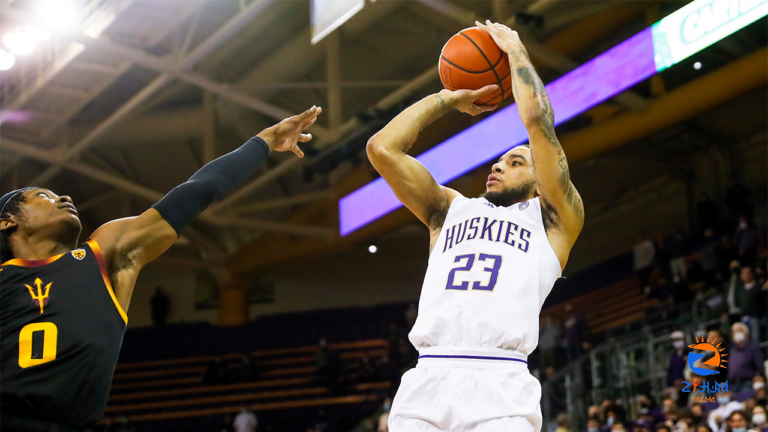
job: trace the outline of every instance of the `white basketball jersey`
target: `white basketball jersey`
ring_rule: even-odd
[[[561,272],[560,263],[548,240],[543,223],[539,197],[507,207],[497,207],[482,198],[457,197],[452,201],[441,232],[431,254],[421,294],[417,320],[408,338],[417,349],[431,347],[502,348],[529,354],[537,347],[540,309]]]

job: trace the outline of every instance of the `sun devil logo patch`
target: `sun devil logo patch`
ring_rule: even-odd
[[[83,260],[86,255],[86,251],[83,249],[72,250],[72,256],[78,260]]]
[[[49,297],[49,293],[52,282],[47,284],[43,289],[43,283],[40,278],[36,278],[34,284],[37,290],[29,285],[25,285],[31,295],[33,300],[40,308],[41,315],[44,311],[44,306],[47,305]]]

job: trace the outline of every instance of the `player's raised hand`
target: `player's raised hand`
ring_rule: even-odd
[[[302,133],[315,122],[318,116],[322,112],[322,108],[314,106],[302,113],[283,120],[279,123],[262,131],[257,136],[263,139],[272,150],[279,152],[291,151],[301,158],[305,155],[302,150],[298,147],[298,142],[309,142],[313,135]]]
[[[496,84],[492,84],[477,90],[470,90],[462,89],[453,91],[445,89],[441,91],[438,95],[441,105],[445,105],[456,109],[463,113],[469,114],[473,116],[496,109],[499,104],[487,105],[476,105],[475,101],[497,90],[498,86]]]
[[[508,54],[514,55],[518,53],[523,53],[527,59],[529,57],[528,53],[517,32],[502,24],[492,22],[488,19],[485,24],[483,24],[476,20],[476,25],[481,29],[488,33],[492,37],[499,48]]]

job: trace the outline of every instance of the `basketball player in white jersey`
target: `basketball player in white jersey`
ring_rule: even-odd
[[[483,196],[471,199],[438,184],[422,164],[406,154],[421,129],[452,109],[473,115],[496,108],[474,105],[474,101],[496,89],[494,85],[475,91],[444,91],[426,98],[402,112],[368,142],[367,152],[372,163],[402,202],[430,229],[430,259],[420,299],[418,318],[408,338],[419,351],[418,367],[405,373],[392,406],[388,423],[390,432],[441,431],[464,432],[537,432],[541,429],[540,384],[527,370],[527,357],[537,346],[539,315],[542,304],[565,266],[571,249],[583,226],[584,212],[579,194],[571,183],[566,157],[555,135],[553,111],[544,88],[517,33],[502,25],[490,23],[477,25],[491,35],[499,47],[508,54],[511,63],[513,90],[520,116],[528,132],[530,145],[518,146],[508,151],[492,167]]]

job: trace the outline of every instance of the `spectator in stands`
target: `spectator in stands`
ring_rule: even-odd
[[[680,416],[680,410],[675,406],[665,411],[665,424],[674,430],[675,430]]]
[[[730,346],[728,360],[728,372],[729,388],[733,393],[737,393],[753,389],[753,377],[764,374],[764,369],[762,356],[757,346],[749,342],[749,328],[743,323],[738,322],[733,324],[732,329],[732,334],[733,342]]]
[[[405,322],[407,326],[407,329],[411,329],[415,323],[418,313],[417,307],[415,303],[410,303],[408,308],[405,313]]]
[[[626,428],[624,424],[622,423],[615,423],[610,430],[612,432],[626,432]]]
[[[739,218],[739,222],[734,235],[734,243],[738,250],[740,262],[747,265],[754,265],[756,257],[756,249],[758,240],[757,235],[757,230],[751,225],[746,217],[743,216]]]
[[[633,432],[653,432],[653,430],[651,424],[646,421],[642,420],[638,420],[633,423],[635,424],[634,425]]]
[[[741,265],[739,261],[734,260],[729,264],[730,277],[726,285],[726,298],[728,306],[728,311],[731,321],[735,321],[741,318],[743,302],[744,297],[743,292],[743,284],[741,280]]]
[[[654,397],[647,393],[638,395],[638,401],[641,408],[639,417],[642,417],[643,413],[646,413],[649,418],[645,419],[650,425],[654,424],[663,419],[663,414],[662,410],[658,405]]]
[[[767,409],[768,409],[768,402],[767,389],[764,387],[755,391],[755,396],[756,404],[757,406],[761,406]]]
[[[656,425],[656,432],[672,432],[672,429],[664,423],[661,423]]]
[[[743,307],[741,309],[743,315],[742,320],[749,328],[753,343],[756,344],[760,343],[761,322],[766,316],[768,300],[766,300],[766,291],[762,289],[755,277],[752,267],[744,266],[741,270],[741,276],[742,288],[741,293],[743,298],[742,303]]]
[[[696,429],[696,431],[694,432],[713,432],[711,428],[706,424],[700,424]]]
[[[542,323],[538,348],[540,352],[540,366],[545,369],[550,366],[556,368],[559,366],[557,360],[558,349],[562,341],[562,328],[551,315],[547,314],[542,317]]]
[[[656,253],[655,248],[651,240],[644,233],[637,233],[637,241],[633,249],[633,268],[638,278],[641,288],[646,295],[650,293],[649,277],[651,272],[652,271]]]
[[[382,407],[383,411],[379,417],[378,428],[377,432],[388,432],[388,420],[392,404],[392,398],[389,397],[385,399]]]
[[[725,197],[725,201],[728,208],[731,221],[735,221],[742,216],[750,216],[748,202],[751,191],[736,178],[732,178],[726,191]]]
[[[695,403],[691,405],[691,409],[692,419],[694,425],[702,425],[705,418],[705,411],[703,407],[700,403]]]
[[[672,279],[674,284],[677,284],[687,279],[685,259],[687,251],[687,242],[688,242],[686,234],[679,225],[674,225],[674,230],[669,236],[667,242],[669,250],[670,267],[672,272]]]
[[[676,386],[676,381],[684,379],[684,372],[687,362],[688,353],[685,349],[684,333],[678,330],[673,332],[671,335],[672,343],[674,350],[671,354],[669,360],[666,383],[667,387],[672,387]]]
[[[156,287],[155,293],[151,299],[151,315],[154,326],[162,326],[166,324],[170,306],[170,300],[164,292],[161,287]]]
[[[250,411],[244,406],[242,406],[239,413],[235,417],[233,424],[235,432],[255,432],[258,424],[257,419],[254,413]]]
[[[719,213],[717,205],[709,196],[707,192],[702,192],[702,193],[696,205],[697,209],[697,217],[699,224],[699,229],[704,230],[710,228],[718,227],[719,217]]]
[[[709,412],[708,417],[708,424],[713,432],[725,432],[726,424],[726,420],[734,411],[741,410],[744,406],[739,402],[731,399],[731,394],[726,391],[718,394],[717,399],[719,407]]]
[[[565,315],[564,330],[565,337],[564,340],[564,345],[566,352],[566,358],[569,363],[574,360],[580,355],[582,343],[586,332],[586,327],[582,318],[574,309],[572,304],[568,303],[564,308]]]
[[[600,421],[598,417],[594,415],[590,415],[587,421],[587,431],[585,432],[599,432],[601,427]]]
[[[622,406],[616,405],[610,405],[605,410],[606,422],[603,428],[604,431],[609,431],[613,432],[614,425],[621,425],[623,426],[626,422],[626,412]]]
[[[570,418],[567,413],[560,413],[556,419],[557,424],[557,428],[554,432],[572,432],[572,426]]]
[[[706,287],[714,287],[718,279],[719,259],[720,245],[713,229],[707,228],[704,232],[704,239],[698,250],[698,257],[703,273],[704,280]]]
[[[764,432],[768,431],[768,420],[766,414],[766,409],[761,406],[756,406],[752,411],[751,417],[751,421],[752,427],[750,430],[752,432]]]
[[[734,410],[727,418],[725,432],[746,432],[747,421],[746,414],[741,410]]]

